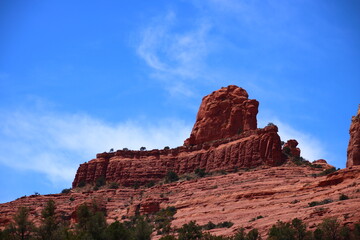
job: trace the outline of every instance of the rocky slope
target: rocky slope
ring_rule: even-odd
[[[346,165],[347,167],[351,167],[355,165],[360,165],[360,104],[359,106],[357,114],[357,115],[352,117],[352,120],[349,133],[350,133],[350,138],[348,147],[347,152],[347,161]]]
[[[327,176],[316,176],[323,170],[306,166],[295,166],[288,163],[283,166],[275,167],[261,167],[256,169],[189,180],[182,180],[178,182],[167,184],[161,184],[148,188],[142,187],[138,189],[129,188],[109,189],[105,187],[97,191],[76,189],[67,194],[56,194],[24,197],[11,202],[0,205],[0,224],[4,225],[10,221],[18,206],[28,206],[31,210],[31,217],[37,221],[41,211],[49,199],[53,199],[58,207],[58,213],[65,219],[69,219],[74,223],[76,207],[83,203],[96,201],[106,210],[109,223],[117,220],[126,219],[135,214],[137,208],[141,214],[147,214],[169,206],[174,206],[177,210],[172,226],[178,227],[194,219],[200,224],[205,224],[210,220],[215,223],[230,221],[235,224],[230,228],[211,229],[212,234],[231,235],[239,226],[247,229],[256,228],[260,229],[263,236],[266,232],[277,220],[288,221],[296,217],[301,218],[312,228],[323,219],[329,217],[336,217],[344,224],[352,224],[360,219],[360,167],[340,170]],[[327,204],[310,207],[309,203],[316,201],[320,202],[326,199],[333,200]],[[347,195],[350,199],[341,201],[338,199],[341,194]],[[154,239],[159,238],[154,235]]]

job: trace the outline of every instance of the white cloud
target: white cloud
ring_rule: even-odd
[[[179,27],[177,22],[175,13],[170,12],[164,17],[160,17],[156,18],[142,31],[140,43],[137,47],[137,53],[153,71],[151,76],[163,81],[171,92],[181,93],[185,95],[191,95],[191,91],[182,87],[184,82],[188,83],[202,76],[204,71],[204,61],[210,50],[209,32],[212,27],[204,20],[199,20],[195,21],[193,29],[182,31],[175,31],[176,27]]]
[[[6,113],[3,118],[0,128],[0,162],[16,169],[29,170],[45,174],[54,183],[68,183],[73,180],[78,164],[90,160],[95,157],[95,153],[107,151],[111,148],[120,149],[126,147],[130,149],[138,149],[144,145],[147,149],[160,148],[166,146],[175,147],[181,145],[186,138],[190,134],[191,127],[178,120],[170,119],[164,120],[155,124],[133,121],[122,122],[117,124],[110,124],[86,115],[75,114],[71,115],[55,113],[19,111],[21,112]]]
[[[278,126],[279,132],[278,132],[280,136],[282,141],[286,141],[290,139],[296,139],[299,144],[298,146],[301,150],[301,156],[310,161],[321,159],[326,159],[327,157],[324,147],[320,140],[319,140],[314,136],[308,133],[301,132],[297,130],[288,124],[281,121],[274,117],[267,117],[268,121],[260,120],[258,126],[262,127],[267,125],[267,123],[271,122]]]

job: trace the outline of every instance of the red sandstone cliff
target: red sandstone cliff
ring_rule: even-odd
[[[185,141],[184,145],[195,145],[214,140],[231,137],[247,130],[253,130],[257,128],[257,122],[256,115],[257,117],[259,102],[253,99],[248,99],[248,93],[243,89],[233,85],[222,88],[204,97],[201,104],[197,115],[195,124],[192,130],[190,137]]]
[[[261,165],[276,166],[283,163],[280,138],[277,132],[278,130],[276,126],[268,126],[267,128],[248,131],[234,137],[208,143],[191,147],[179,147],[174,149],[166,150],[136,151],[124,151],[120,150],[113,153],[107,153],[97,154],[97,158],[80,165],[73,183],[74,188],[81,182],[92,183],[101,176],[105,177],[107,182],[117,182],[125,186],[137,184],[141,185],[151,181],[157,181],[164,178],[168,171],[173,171],[179,174],[194,172],[195,169],[200,168],[204,169],[208,172],[223,170],[228,171],[232,171],[237,168],[253,168]]]
[[[223,170],[231,172],[235,169],[256,167],[261,165],[276,166],[284,162],[281,150],[281,143],[276,126],[268,126],[263,129],[257,129],[257,122],[256,117],[258,110],[258,102],[254,100],[249,100],[247,92],[243,89],[236,86],[230,85],[212,93],[203,98],[198,114],[197,119],[190,136],[185,142],[185,146],[167,150],[135,151],[118,151],[114,153],[106,153],[98,154],[96,158],[86,163],[80,165],[72,185],[76,187],[80,182],[89,183],[94,183],[98,178],[103,177],[109,182],[117,182],[125,186],[137,184],[144,184],[151,181],[157,181],[165,177],[166,173],[170,171],[180,174],[192,172],[198,168],[204,169],[208,172]]]
[[[350,138],[348,147],[347,152],[347,160],[346,167],[351,167],[355,165],[360,165],[360,104],[358,110],[357,115],[352,117],[352,120],[349,133],[350,133]]]

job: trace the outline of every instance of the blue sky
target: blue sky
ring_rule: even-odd
[[[55,193],[70,187],[78,165],[95,157],[96,153],[126,147],[136,150],[145,145],[147,149],[180,146],[189,135],[202,97],[223,86],[234,84],[245,88],[251,97],[260,101],[258,120],[259,128],[270,122],[278,124],[282,140],[296,138],[304,156],[308,160],[324,159],[338,168],[345,167],[350,121],[360,102],[360,5],[358,1],[306,0],[284,1],[206,0],[172,1],[40,1],[2,0],[0,6],[0,179],[3,184],[0,194],[0,202],[6,202],[25,195]]]

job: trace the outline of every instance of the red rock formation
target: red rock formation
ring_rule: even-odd
[[[291,155],[295,157],[300,157],[300,152],[301,152],[299,148],[297,148],[298,143],[297,140],[293,139],[288,140],[284,145],[283,148],[289,148]]]
[[[274,125],[258,130],[256,117],[258,110],[258,101],[248,99],[247,93],[244,89],[231,85],[204,97],[198,113],[196,122],[192,131],[190,138],[185,141],[185,146],[172,149],[144,151],[118,151],[114,153],[107,153],[97,154],[97,158],[80,165],[73,183],[73,187],[77,187],[80,182],[93,183],[100,177],[105,177],[108,182],[117,182],[127,186],[137,184],[142,184],[152,181],[157,181],[165,177],[167,171],[173,171],[179,174],[189,173],[198,168],[204,169],[208,172],[222,170],[230,171],[241,168],[251,168],[263,165],[276,166],[283,163],[280,138],[277,133],[278,129]],[[297,142],[292,142],[294,151],[301,151],[296,147]]]
[[[184,146],[173,149],[144,151],[121,151],[97,154],[96,159],[80,165],[73,183],[74,188],[81,182],[92,183],[99,177],[105,177],[108,182],[121,182],[120,189],[109,189],[103,187],[96,191],[89,191],[90,187],[74,189],[68,194],[37,195],[23,197],[11,202],[0,205],[0,229],[10,223],[18,207],[23,206],[30,208],[30,218],[39,226],[41,213],[48,200],[55,200],[59,216],[70,221],[73,226],[76,221],[76,210],[82,203],[91,203],[95,200],[101,208],[106,210],[108,223],[129,217],[136,213],[145,214],[152,214],[160,209],[172,206],[178,209],[171,224],[176,228],[193,220],[202,225],[211,221],[215,223],[230,221],[235,224],[229,228],[219,228],[211,230],[212,235],[233,235],[240,226],[247,229],[258,228],[263,238],[270,227],[279,220],[286,222],[294,218],[300,218],[312,229],[325,218],[336,217],[344,225],[351,225],[360,220],[360,166],[352,166],[359,164],[359,115],[353,119],[350,131],[351,135],[348,151],[348,165],[354,167],[344,169],[326,176],[319,175],[324,169],[332,167],[323,160],[314,161],[323,168],[315,168],[306,165],[296,166],[289,164],[280,166],[284,161],[281,150],[281,145],[276,126],[268,126],[263,129],[256,129],[257,100],[248,100],[246,91],[235,86],[229,86],[213,93],[204,98],[192,134]],[[150,188],[141,187],[137,189],[125,187],[127,185],[141,184],[162,179],[170,169],[179,174],[192,172],[197,168],[203,168],[208,172],[220,170],[232,171],[238,168],[240,172],[194,179],[187,181],[183,180],[168,184],[158,184]],[[301,156],[295,140],[289,140],[286,144],[293,156]],[[325,205],[310,207],[309,203],[326,199],[334,200]],[[339,201],[340,194],[346,194],[350,198],[345,201]],[[161,238],[154,232],[152,239]],[[258,167],[250,171],[240,169]],[[238,129],[244,130],[238,135]]]
[[[258,101],[252,99],[248,99],[248,93],[243,89],[233,85],[226,87],[224,87],[204,97],[200,106],[196,119],[196,121],[189,138],[185,140],[184,145],[195,145],[214,140],[231,137],[247,130],[253,130],[257,128],[257,121],[256,117],[258,112]]]
[[[360,105],[356,116],[353,116],[350,128],[350,138],[348,147],[347,152],[347,160],[346,167],[351,167],[355,165],[360,165]]]
[[[160,210],[160,206],[161,200],[147,199],[144,202],[140,203],[140,206],[139,211],[141,215],[143,215],[155,213],[159,211]]]
[[[354,179],[359,181],[360,177],[360,167],[357,166],[351,169],[338,171],[328,175],[325,180],[320,181],[318,185],[319,186],[323,187],[340,184],[341,183],[345,181],[347,181],[351,183]]]
[[[316,160],[311,163],[314,164],[321,166],[323,169],[329,169],[335,167],[327,163],[327,161],[323,159],[318,159],[320,160]]]
[[[166,150],[136,151],[119,151],[112,153],[107,153],[97,154],[97,158],[80,165],[77,172],[72,187],[76,187],[80,182],[93,183],[101,176],[105,177],[107,182],[117,182],[125,186],[139,184],[141,185],[151,181],[157,181],[164,178],[168,171],[173,171],[179,174],[194,172],[195,169],[200,168],[204,169],[208,172],[223,170],[232,171],[237,168],[252,168],[263,165],[276,166],[283,163],[281,155],[281,143],[279,135],[277,133],[278,130],[276,126],[268,126],[267,128],[248,131],[230,138],[192,147],[179,147],[174,149]]]

